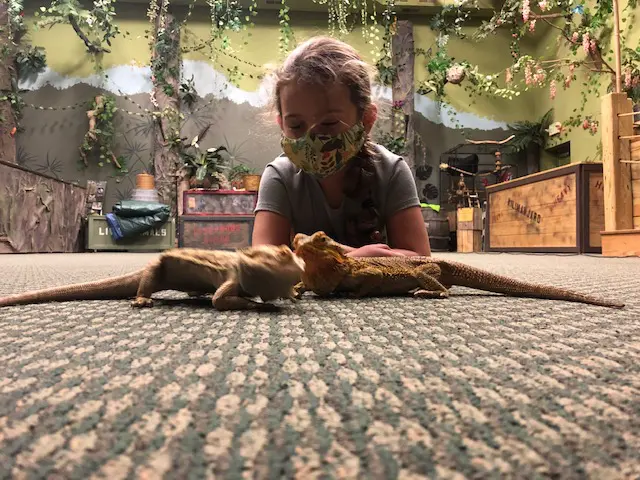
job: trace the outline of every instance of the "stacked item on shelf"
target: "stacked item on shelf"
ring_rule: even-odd
[[[233,250],[250,246],[254,220],[254,210],[257,200],[257,192],[242,190],[224,190],[190,189],[183,192],[183,211],[179,218],[178,236],[180,247],[210,249]]]

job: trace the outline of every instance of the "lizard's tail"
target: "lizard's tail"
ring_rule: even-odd
[[[112,278],[89,282],[55,287],[17,294],[7,296],[0,298],[0,307],[18,305],[79,300],[98,300],[131,298],[136,295],[142,271],[138,271]]]
[[[555,287],[526,282],[500,275],[495,274],[467,265],[448,262],[446,266],[441,265],[443,276],[443,284],[458,285],[511,296],[570,301],[614,308],[624,308],[624,303],[604,300],[599,298]]]

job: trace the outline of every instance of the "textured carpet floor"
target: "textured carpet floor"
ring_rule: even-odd
[[[154,309],[131,310],[127,301],[87,301],[0,309],[0,478],[88,479],[153,478],[401,478],[497,478],[626,479],[640,476],[640,259],[496,254],[474,255],[439,254],[522,279],[544,282],[627,301],[627,308],[619,310],[563,302],[508,298],[455,287],[449,300],[415,300],[408,298],[318,301],[308,294],[296,305],[285,303],[280,314],[218,313],[206,304],[169,293]],[[75,255],[0,256],[0,294],[121,274],[145,264],[155,254],[83,254]]]

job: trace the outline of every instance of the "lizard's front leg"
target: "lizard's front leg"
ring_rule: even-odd
[[[137,291],[136,298],[132,301],[131,306],[139,308],[146,307],[152,307],[153,305],[152,294],[155,292],[160,280],[161,271],[163,260],[162,256],[149,265],[144,271],[140,280]]]
[[[436,277],[440,275],[441,271],[438,265],[434,264],[425,264],[415,269],[415,277],[419,284],[420,288],[414,292],[414,297],[425,298],[447,298],[449,295],[447,288],[440,283]]]
[[[380,269],[372,267],[367,267],[353,273],[353,278],[357,283],[356,289],[351,295],[352,297],[359,298],[367,295],[382,284],[384,275]]]
[[[298,299],[307,291],[308,291],[304,283],[302,281],[298,283],[293,287],[293,293],[292,298],[294,299]]]
[[[277,306],[269,303],[258,303],[248,298],[239,296],[239,285],[233,280],[229,279],[224,282],[216,291],[212,298],[212,303],[215,309],[220,311],[229,310],[252,310],[250,309],[265,311],[276,311],[280,310]]]

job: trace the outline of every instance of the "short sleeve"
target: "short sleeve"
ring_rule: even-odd
[[[292,221],[291,205],[285,185],[276,168],[270,165],[267,165],[262,175],[259,188],[257,203],[253,213],[260,211],[270,211],[281,215]]]
[[[387,218],[399,211],[407,208],[420,205],[417,189],[413,175],[408,165],[405,160],[400,159],[396,164],[392,175],[387,186],[386,203],[386,211],[385,213]]]

